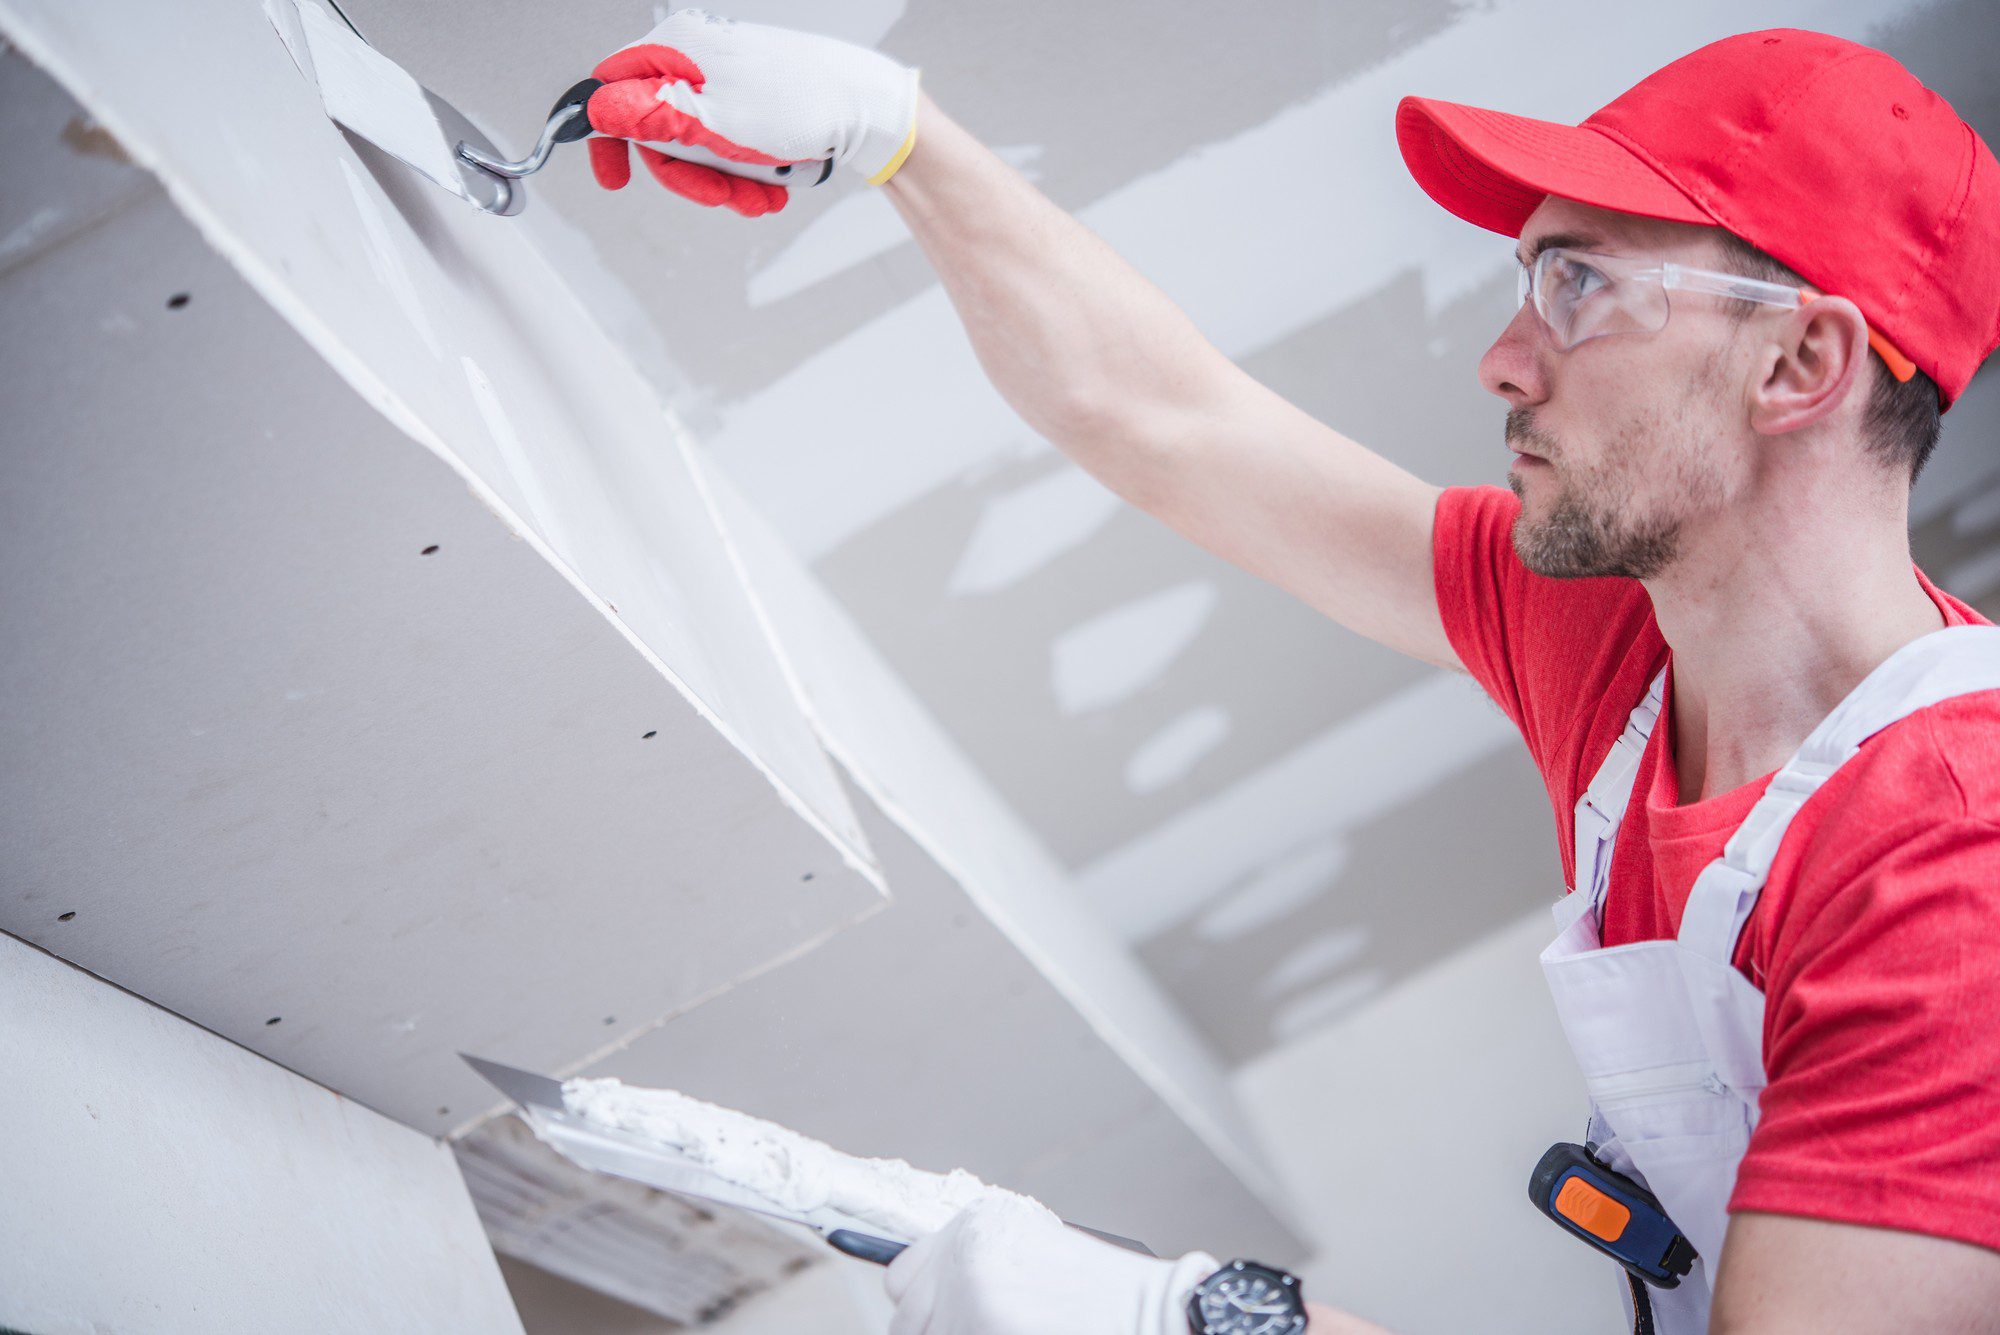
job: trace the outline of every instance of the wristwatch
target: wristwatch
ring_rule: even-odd
[[[1192,1291],[1187,1308],[1192,1335],[1298,1335],[1306,1330],[1307,1320],[1300,1281],[1288,1272],[1253,1261],[1237,1258],[1207,1277]]]

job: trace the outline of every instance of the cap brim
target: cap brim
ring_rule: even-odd
[[[1396,133],[1403,159],[1419,185],[1446,210],[1475,225],[1515,238],[1544,197],[1553,194],[1609,210],[1705,226],[1720,225],[1663,176],[1608,135],[1587,125],[1570,126],[1431,99],[1405,96],[1397,108]]]

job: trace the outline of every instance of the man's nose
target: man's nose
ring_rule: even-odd
[[[1548,339],[1532,303],[1524,303],[1479,361],[1478,374],[1482,386],[1514,407],[1536,404],[1546,400],[1548,389],[1546,359],[1548,355]]]

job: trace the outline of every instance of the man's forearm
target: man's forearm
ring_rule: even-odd
[[[942,279],[989,377],[1021,418],[1128,499],[1140,500],[1164,442],[1146,423],[1175,412],[1177,396],[1196,397],[1227,364],[1169,299],[1078,221],[1059,208],[926,99],[919,108],[917,146],[885,188]]]

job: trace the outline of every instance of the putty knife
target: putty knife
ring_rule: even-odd
[[[804,1212],[788,1209],[751,1190],[725,1180],[694,1161],[657,1142],[590,1122],[567,1111],[558,1080],[461,1053],[474,1070],[517,1105],[520,1114],[543,1142],[578,1166],[635,1181],[672,1193],[736,1207],[802,1225],[820,1234],[831,1246],[853,1257],[886,1265],[905,1249],[910,1239],[883,1237],[874,1226],[827,1206]],[[1072,1223],[1071,1227],[1141,1255],[1154,1255],[1142,1243]]]
[[[461,113],[367,43],[337,9],[317,0],[267,0],[266,9],[304,74],[315,81],[328,117],[405,163],[435,183],[486,212],[509,217],[525,208],[526,192],[520,180],[544,167],[558,144],[582,140],[593,133],[584,104],[602,82],[590,78],[573,85],[556,102],[527,157],[510,160]],[[787,186],[818,185],[831,175],[832,160],[768,166],[732,162],[698,146],[677,144],[655,146],[675,157],[716,167],[728,173]]]

